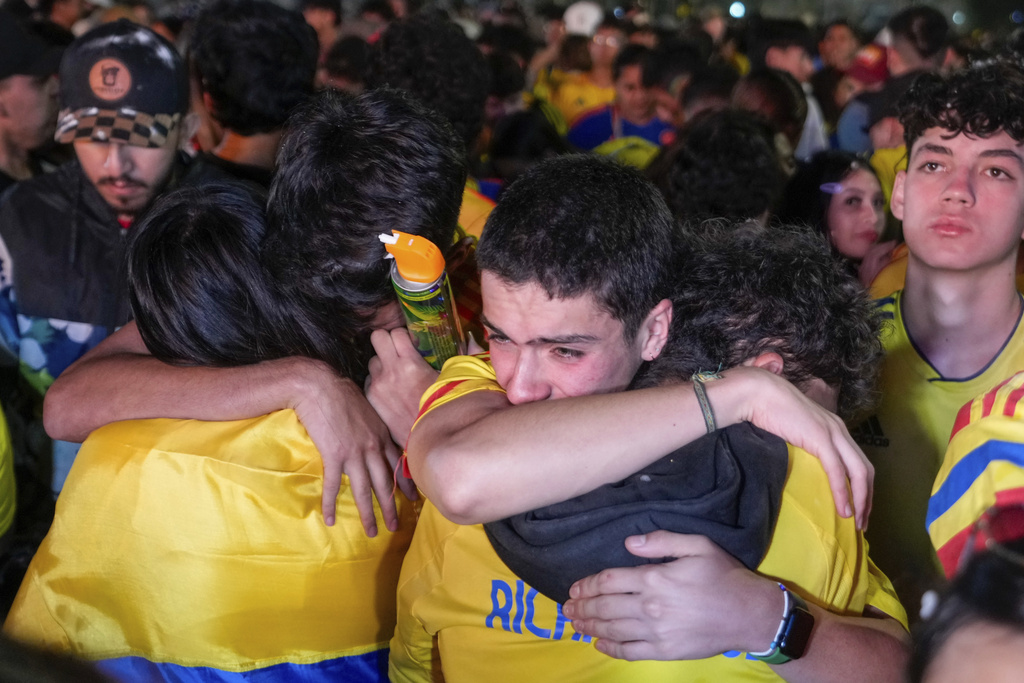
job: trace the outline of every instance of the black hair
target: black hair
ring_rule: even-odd
[[[659,87],[666,91],[672,91],[673,85],[679,79],[691,76],[701,68],[703,64],[699,51],[694,45],[681,41],[674,41],[655,50],[646,66],[644,73],[652,85]]]
[[[405,90],[428,107],[437,111],[447,118],[463,140],[467,150],[472,149],[483,125],[484,107],[489,88],[489,72],[482,53],[457,25],[438,12],[426,10],[391,24],[375,44],[371,64],[370,87],[389,87]]]
[[[739,74],[730,66],[720,64],[706,66],[696,70],[682,92],[680,100],[684,110],[688,111],[699,102],[719,102],[727,106],[731,98],[732,93],[739,79]]]
[[[532,168],[508,188],[487,220],[476,255],[479,267],[514,285],[537,283],[553,298],[566,299],[592,293],[598,304],[623,323],[626,340],[631,340],[652,308],[667,295],[674,227],[670,214],[657,190],[636,171],[609,160],[587,155],[567,155],[547,160]]]
[[[369,67],[370,53],[370,46],[361,38],[357,36],[346,36],[340,38],[330,47],[325,56],[323,67],[329,76],[343,78],[353,83],[365,84]]]
[[[485,59],[491,75],[490,82],[489,94],[500,99],[504,99],[522,91],[526,84],[524,71],[515,58],[508,52],[498,50],[486,55]]]
[[[915,633],[914,646],[909,666],[909,680],[913,683],[920,683],[933,662],[955,632],[965,627],[980,623],[989,622],[1020,632],[1024,632],[1024,566],[1000,553],[989,550],[973,555],[952,580],[934,613]],[[1003,544],[1005,549],[1019,555],[1024,553],[1024,539]]]
[[[679,140],[652,163],[649,175],[664,195],[675,217],[680,221],[695,223],[712,218],[755,219],[773,208],[784,186],[785,174],[776,150],[774,129],[763,119],[755,114],[740,110],[704,111],[681,131]]]
[[[846,419],[863,412],[875,398],[874,386],[883,351],[879,337],[882,322],[872,301],[822,237],[804,226],[776,226],[766,229],[754,224],[721,223],[702,226],[699,234],[687,235],[678,251],[674,271],[680,274],[672,297],[674,316],[666,349],[644,370],[643,387],[689,378],[694,372],[731,368],[768,351],[777,353],[783,360],[783,376],[798,386],[816,377],[839,389],[838,414]]]
[[[488,46],[494,51],[509,53],[518,59],[521,63],[526,64],[530,61],[535,51],[535,45],[529,34],[523,29],[518,26],[507,24],[486,24],[476,41],[478,45]]]
[[[491,137],[488,155],[490,165],[495,175],[506,182],[512,182],[529,168],[550,157],[570,153],[572,149],[565,139],[559,134],[540,107],[532,106],[525,110],[508,114],[498,121]]]
[[[361,6],[359,11],[361,15],[368,13],[377,14],[386,22],[393,22],[397,17],[393,8],[387,0],[366,0]]]
[[[653,51],[645,46],[636,44],[627,44],[618,52],[613,63],[612,71],[614,80],[618,80],[624,68],[631,66],[639,66],[641,71],[641,79],[644,87],[649,87],[653,84],[650,82],[651,72],[650,66],[653,56]]]
[[[268,0],[218,0],[201,12],[195,21],[189,55],[190,70],[203,92],[208,93],[213,101],[212,116],[226,128],[244,136],[275,131],[283,126],[292,110],[312,94],[318,56],[317,35],[298,12],[286,10]]]
[[[154,357],[169,363],[225,367],[251,364],[287,355],[280,336],[284,326],[283,307],[260,266],[259,249],[266,225],[262,197],[243,185],[211,183],[199,188],[189,185],[160,196],[133,232],[128,251],[128,276],[131,308],[143,341]]]
[[[839,18],[828,22],[821,26],[818,32],[818,38],[819,42],[823,40],[831,29],[837,27],[844,27],[848,29],[856,40],[860,42],[861,38],[856,28],[845,18]]]
[[[466,177],[465,151],[449,123],[400,91],[381,89],[353,97],[331,90],[323,91],[296,112],[283,139],[268,206],[268,231],[262,251],[265,264],[280,289],[303,306],[305,336],[313,341],[311,353],[353,379],[363,378],[371,352],[368,339],[374,317],[384,305],[396,301],[389,280],[389,261],[377,235],[395,230],[424,236],[445,253],[453,243]]]
[[[916,5],[903,10],[892,17],[887,25],[894,39],[893,47],[899,51],[902,45],[908,46],[919,60],[930,62],[937,66],[941,66],[949,37],[949,25],[942,13],[932,7],[925,5]]]
[[[737,107],[760,114],[773,124],[775,128],[784,134],[794,149],[797,147],[808,111],[807,98],[800,85],[792,75],[785,71],[771,68],[765,68],[752,71],[737,82],[732,95],[732,104]]]
[[[766,66],[765,60],[768,50],[772,48],[785,49],[792,47],[799,47],[803,49],[810,55],[816,53],[812,33],[808,26],[799,20],[793,19],[768,19],[751,24],[752,37],[750,41],[751,49],[749,55],[753,68],[762,68]]]
[[[919,76],[897,104],[899,119],[903,127],[908,154],[912,152],[914,142],[929,128],[937,127],[947,130],[949,138],[961,134],[977,137],[989,137],[1003,131],[1019,143],[1024,142],[1024,71],[1021,66],[1009,60],[993,60],[943,76],[937,73],[927,73]]]
[[[848,176],[859,170],[866,170],[878,179],[876,171],[866,160],[852,153],[838,150],[824,150],[814,155],[807,163],[800,166],[785,188],[776,216],[782,222],[809,225],[825,236],[829,237],[829,228],[827,224],[827,215],[833,195],[821,188],[828,184],[839,183]]]

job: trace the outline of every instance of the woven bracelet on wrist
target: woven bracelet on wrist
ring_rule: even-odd
[[[723,378],[718,371],[698,371],[691,376],[695,393],[701,408],[708,434],[716,431],[717,427],[713,410],[709,401],[704,384],[709,381]]]

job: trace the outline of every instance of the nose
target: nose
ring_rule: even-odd
[[[961,204],[973,205],[975,197],[971,171],[969,167],[957,168],[950,174],[946,187],[943,192],[943,200]]]
[[[524,404],[549,398],[551,394],[551,386],[544,378],[537,359],[530,352],[526,351],[518,354],[514,367],[505,387],[508,400],[514,405]]]
[[[113,177],[119,177],[130,174],[134,169],[134,165],[131,153],[126,144],[118,142],[111,142],[108,146],[108,152],[107,157],[104,163],[104,167],[108,174]]]

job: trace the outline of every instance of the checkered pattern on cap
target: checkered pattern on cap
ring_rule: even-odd
[[[183,114],[177,113],[172,115],[162,114],[152,115],[126,108],[114,109],[102,109],[91,107],[75,111],[65,110],[61,112],[55,138],[59,143],[69,143],[77,139],[88,139],[101,142],[120,141],[134,146],[158,148],[166,145],[168,136],[180,123]]]

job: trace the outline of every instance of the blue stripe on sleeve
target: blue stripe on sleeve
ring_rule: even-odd
[[[926,521],[926,528],[953,506],[992,462],[1002,460],[1024,468],[1024,444],[1013,442],[992,440],[981,445],[962,458],[951,470],[943,485],[930,497]]]

